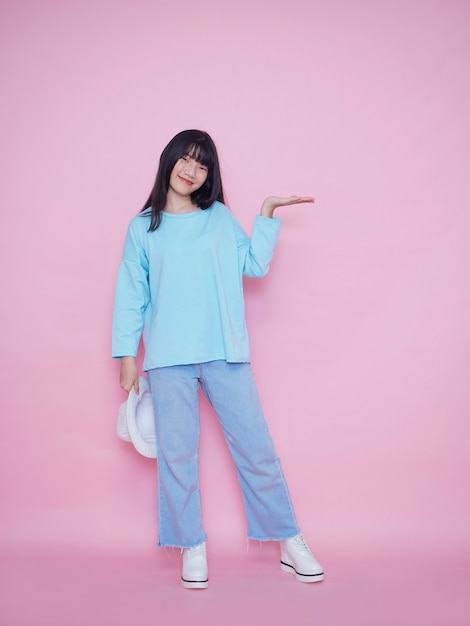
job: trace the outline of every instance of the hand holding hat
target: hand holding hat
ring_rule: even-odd
[[[154,417],[152,401],[148,381],[146,377],[141,376],[139,379],[139,395],[136,394],[134,387],[131,388],[127,401],[120,405],[116,429],[118,437],[124,441],[131,442],[139,453],[149,458],[156,458],[156,438]]]

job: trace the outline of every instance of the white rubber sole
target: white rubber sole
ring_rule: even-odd
[[[202,581],[189,581],[182,579],[181,578],[182,586],[186,589],[204,589],[208,588],[208,584],[209,584],[208,580]]]
[[[282,561],[281,560],[280,566],[282,571],[294,575],[299,582],[308,583],[320,582],[324,580],[324,574],[322,571],[321,573],[308,575],[309,574],[303,574],[296,571],[294,566]]]

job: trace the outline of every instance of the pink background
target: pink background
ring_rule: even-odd
[[[372,554],[380,573],[391,554],[429,558],[431,572],[441,571],[442,555],[469,562],[470,332],[469,328],[470,86],[469,3],[464,0],[328,0],[200,2],[8,0],[1,3],[2,146],[1,225],[2,297],[1,501],[0,548],[19,575],[7,595],[5,626],[31,623],[13,601],[27,578],[29,554],[144,553],[155,559],[155,466],[114,435],[117,410],[124,397],[118,385],[118,363],[110,359],[110,328],[115,277],[127,225],[149,194],[161,149],[177,131],[193,127],[206,129],[218,143],[229,205],[248,231],[265,195],[314,194],[317,203],[278,210],[285,223],[271,272],[263,281],[246,281],[247,312],[255,371],[267,418],[284,466],[301,528],[333,576],[347,554],[352,563]],[[234,470],[213,415],[203,403],[201,476],[206,525],[213,552],[245,556],[245,521]],[[468,624],[455,597],[456,616],[438,624]],[[53,624],[44,607],[35,610],[37,623]]]

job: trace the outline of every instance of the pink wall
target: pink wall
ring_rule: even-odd
[[[174,133],[188,127],[202,127],[212,134],[220,149],[227,192],[233,211],[248,230],[264,196],[271,194],[314,194],[317,204],[282,209],[283,232],[270,275],[262,281],[247,281],[247,307],[254,365],[268,420],[287,474],[301,526],[316,545],[356,549],[360,545],[468,548],[468,443],[470,432],[469,355],[469,184],[470,176],[468,3],[463,0],[374,1],[370,0],[201,2],[10,0],[1,4],[2,97],[0,107],[2,128],[1,243],[2,268],[1,531],[1,542],[151,547],[155,539],[154,467],[114,435],[116,412],[124,397],[118,385],[118,364],[110,359],[110,323],[115,277],[127,224],[148,195],[161,149]],[[202,475],[207,530],[214,540],[244,546],[245,524],[233,468],[211,413],[203,406]]]

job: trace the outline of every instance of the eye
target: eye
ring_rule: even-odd
[[[200,169],[205,172],[209,171],[208,170],[206,166],[200,165],[199,164],[199,169]]]
[[[186,161],[189,161],[189,157],[187,155],[183,155],[181,158],[180,156],[181,160],[188,162]]]

